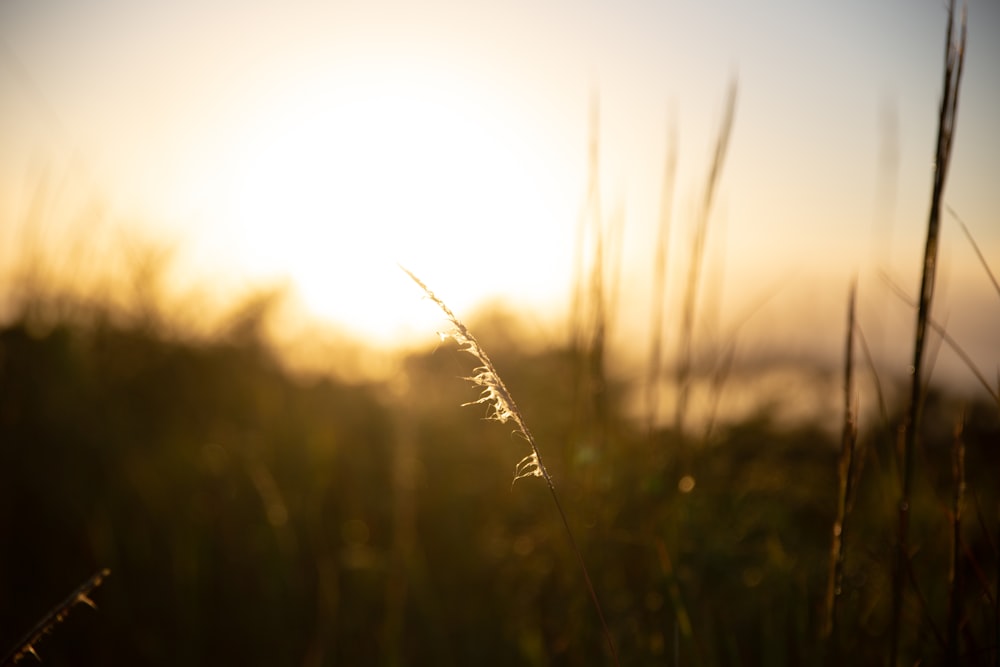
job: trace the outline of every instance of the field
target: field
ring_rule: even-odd
[[[1000,664],[1000,388],[970,361],[966,391],[937,384],[931,369],[942,346],[961,358],[962,348],[931,315],[937,240],[945,219],[945,186],[965,41],[948,41],[931,210],[913,336],[892,343],[914,351],[912,369],[881,367],[870,356],[850,286],[844,285],[842,341],[838,364],[739,359],[733,339],[703,346],[697,319],[704,279],[695,260],[688,274],[674,277],[664,255],[655,263],[651,337],[634,342],[649,357],[641,374],[619,372],[610,333],[615,328],[616,224],[597,215],[581,226],[571,316],[563,338],[540,343],[518,313],[496,308],[470,316],[442,309],[457,335],[395,357],[391,372],[365,377],[355,371],[364,343],[329,347],[325,373],[297,368],[267,333],[280,297],[254,293],[210,323],[194,327],[159,298],[159,257],[131,264],[127,295],[50,284],[29,260],[6,295],[7,316],[0,327],[0,644],[7,665],[40,657],[43,664],[496,665],[597,665]],[[725,156],[739,89],[732,82],[689,252],[700,258]],[[740,414],[719,408],[728,386],[755,387],[791,375],[797,384]],[[678,313],[660,311],[667,276],[685,286]],[[805,393],[823,397],[826,415],[792,418]],[[989,263],[970,237],[986,281],[995,281]],[[668,218],[652,248],[670,241]],[[423,296],[401,272],[399,288]]]

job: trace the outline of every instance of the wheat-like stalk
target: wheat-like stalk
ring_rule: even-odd
[[[966,46],[966,13],[963,5],[960,25],[956,33],[955,18],[955,0],[948,2],[943,90],[939,111],[933,185],[922,268],[915,332],[909,405],[903,426],[902,486],[898,512],[899,520],[896,561],[893,573],[889,665],[899,665],[900,638],[906,583],[906,573],[911,570],[909,543],[910,508],[915,464],[916,435],[919,424],[924,397],[923,370],[928,325],[930,321],[936,275],[940,225],[943,197],[951,156],[957,116],[957,107]]]
[[[89,596],[110,574],[110,569],[102,569],[77,588],[61,602],[51,609],[7,655],[0,662],[0,666],[5,667],[13,666],[25,659],[30,655],[40,662],[36,647],[44,637],[52,632],[56,626],[63,622],[68,616],[71,610],[78,604],[83,604],[96,610],[96,605]]]
[[[542,461],[535,440],[513,398],[488,355],[471,331],[464,325],[444,302],[439,298],[414,274],[404,267],[399,266],[443,312],[453,327],[451,331],[438,333],[444,339],[451,338],[459,344],[461,350],[473,356],[480,364],[474,371],[474,375],[466,379],[482,389],[479,399],[462,405],[487,405],[489,418],[504,423],[513,422],[517,431],[529,444],[530,452],[516,464],[512,484],[525,477],[540,477],[545,480],[564,526],[571,546],[578,559],[590,596],[598,615],[604,636],[616,665],[620,665],[616,648],[582,554],[577,545],[564,510],[558,496],[552,479]]]
[[[482,388],[480,399],[463,404],[463,407],[474,405],[486,405],[488,409],[487,418],[495,420],[501,423],[513,422],[516,427],[516,432],[528,442],[531,451],[515,467],[514,482],[525,477],[542,477],[552,487],[551,478],[542,464],[534,438],[527,426],[513,398],[500,377],[488,355],[475,337],[442,300],[437,297],[424,283],[405,267],[400,267],[444,313],[454,328],[450,332],[439,332],[442,339],[451,338],[459,344],[461,350],[471,355],[478,360],[481,365],[474,370],[474,375],[465,379]]]

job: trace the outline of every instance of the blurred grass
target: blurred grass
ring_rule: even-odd
[[[489,665],[589,665],[607,662],[600,629],[543,485],[527,478],[511,489],[512,466],[525,449],[509,429],[484,423],[485,411],[463,410],[473,363],[452,344],[409,353],[387,380],[361,379],[363,346],[345,342],[326,346],[328,374],[296,372],[268,335],[284,294],[274,289],[251,293],[219,315],[198,295],[175,295],[168,288],[172,252],[134,239],[109,246],[99,209],[87,210],[77,226],[48,228],[44,180],[8,253],[0,304],[0,589],[0,652],[15,645],[57,601],[94,571],[114,572],[95,597],[100,612],[76,614],[36,647],[46,664]],[[831,372],[806,359],[736,358],[734,338],[695,363],[682,348],[675,383],[708,393],[704,436],[694,436],[695,405],[680,401],[673,428],[655,419],[660,397],[637,415],[635,396],[659,396],[663,360],[653,340],[652,366],[631,379],[618,375],[605,337],[615,323],[620,222],[602,223],[594,126],[587,224],[581,227],[570,340],[543,345],[522,333],[515,319],[495,310],[470,321],[539,441],[602,602],[623,665],[815,665],[830,657],[822,639],[834,519],[850,521],[838,572],[836,649],[857,664],[884,664],[898,635],[900,663],[996,664],[1000,656],[1000,531],[1000,418],[995,401],[943,393],[933,382],[921,394],[922,419],[908,449],[906,557],[897,556],[896,512],[904,475],[897,429],[907,421],[902,380],[873,373],[880,407],[857,405],[857,464],[853,502],[838,502],[839,415],[809,412],[819,395],[836,404]],[[957,523],[951,446],[959,419],[965,462],[963,522]],[[753,410],[719,410],[723,388],[730,404],[738,383]],[[893,575],[905,576],[908,592],[897,615],[893,609]],[[683,335],[691,338],[696,298],[692,294]],[[870,371],[875,365],[859,334]]]
[[[11,646],[50,606],[94,570],[108,566],[115,574],[98,594],[99,613],[78,614],[38,647],[45,662],[168,664],[601,664],[602,641],[572,555],[558,533],[541,483],[510,486],[511,463],[523,449],[506,428],[484,424],[474,409],[459,410],[469,391],[457,378],[472,369],[452,345],[410,355],[391,385],[299,377],[287,371],[256,326],[224,328],[211,337],[185,339],[136,319],[82,313],[94,303],[56,312],[31,302],[0,331],[0,532],[8,546],[0,554],[0,646]],[[646,425],[624,418],[625,383],[609,378],[607,446],[595,447],[574,428],[573,352],[523,343],[512,326],[481,328],[482,338],[547,452],[547,463],[563,494],[625,664],[693,664],[786,665],[816,662],[836,499],[837,439],[819,425],[788,425],[767,408],[742,421],[717,425],[712,441],[694,447],[661,430],[651,444]],[[944,625],[949,559],[950,446],[954,416],[964,406],[969,494],[988,520],[997,504],[1000,428],[995,409],[932,392],[926,401],[921,470],[914,487],[913,567],[927,606],[907,609],[906,655],[941,655],[928,624]],[[895,454],[881,427],[859,434],[873,457],[858,489],[840,609],[844,651],[867,664],[885,656]],[[978,522],[964,522],[967,586],[963,630],[989,658],[991,611],[984,601],[998,554]],[[63,313],[42,327],[29,323],[28,312]],[[407,451],[412,469],[399,472],[398,457]]]

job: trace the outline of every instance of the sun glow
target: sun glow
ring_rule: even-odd
[[[371,77],[364,82],[320,82],[281,94],[268,103],[253,103],[248,118],[234,134],[224,165],[226,190],[220,214],[227,229],[228,253],[253,275],[288,279],[309,310],[373,337],[398,337],[400,299],[416,301],[393,265],[402,262],[448,288],[449,297],[462,308],[494,292],[520,288],[512,271],[505,284],[483,268],[486,253],[501,260],[525,253],[525,234],[532,235],[531,252],[550,252],[567,233],[559,218],[571,225],[573,212],[557,199],[530,137],[530,128],[510,127],[501,104],[476,99],[461,87],[411,76]],[[542,256],[527,259],[541,265],[548,260]]]

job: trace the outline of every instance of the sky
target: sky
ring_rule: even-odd
[[[941,0],[810,1],[433,1],[428,2],[269,0],[3,0],[0,10],[0,242],[16,255],[18,230],[43,173],[53,182],[49,238],[59,238],[76,210],[97,200],[115,228],[176,245],[185,280],[226,291],[268,281],[288,286],[310,312],[374,343],[391,344],[427,334],[436,316],[396,265],[414,270],[460,314],[501,298],[552,331],[568,307],[576,231],[586,200],[592,110],[597,107],[602,215],[623,220],[621,296],[616,337],[627,342],[648,324],[650,274],[666,156],[672,146],[678,156],[671,248],[671,309],[676,306],[697,210],[730,82],[738,80],[738,100],[730,147],[710,225],[700,326],[722,333],[762,298],[768,305],[745,327],[750,343],[840,351],[848,283],[858,275],[863,314],[890,350],[897,332],[912,326],[912,315],[886,288],[881,271],[915,294],[928,210],[947,13]],[[968,225],[995,272],[1000,268],[1000,129],[1000,78],[1000,2],[973,0],[968,5],[968,48],[947,201]],[[992,376],[1000,330],[1000,303],[953,218],[944,224],[938,311]]]

